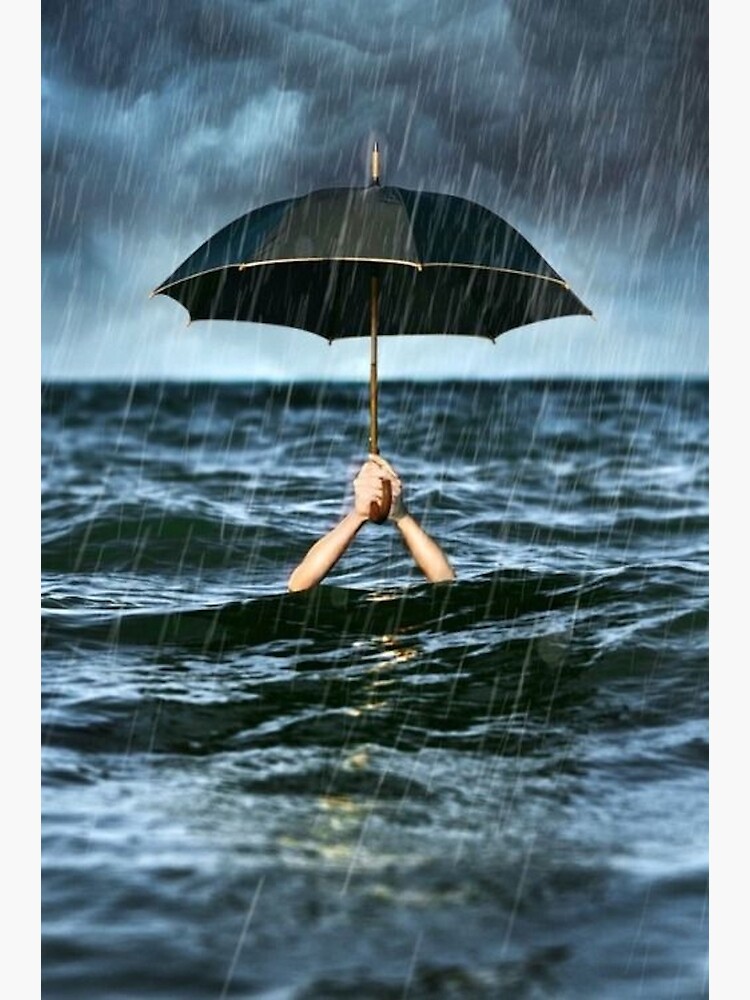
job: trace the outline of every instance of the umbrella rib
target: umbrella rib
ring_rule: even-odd
[[[559,278],[521,270],[497,266],[475,264],[462,262],[451,262],[447,261],[443,262],[430,261],[422,264],[421,268],[436,267],[466,268],[468,269],[490,271],[498,273],[505,273],[547,281],[557,284],[569,291],[571,286],[564,280]]]
[[[408,220],[408,226],[411,239],[412,247],[416,251],[419,258],[423,257],[416,245],[416,240],[414,232],[413,219],[409,214],[409,210],[403,196],[401,188],[396,187],[391,189],[391,190],[395,191]]]
[[[421,271],[423,265],[417,261],[388,258],[351,256],[326,256],[322,257],[301,257],[281,258],[237,264],[239,271],[254,267],[267,265],[306,262],[326,262],[330,261],[343,262],[382,263],[409,266]]]
[[[414,268],[418,271],[422,270],[423,264],[416,261],[387,258],[335,256],[337,257],[301,257],[279,258],[243,263],[225,264],[193,273],[159,286],[148,294],[150,298],[180,284],[201,277],[205,275],[235,267],[240,271],[256,267],[293,263],[335,262],[369,263],[378,263],[400,265]]]

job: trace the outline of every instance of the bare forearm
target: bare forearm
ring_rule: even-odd
[[[289,579],[288,587],[289,591],[300,591],[314,586],[326,576],[346,550],[348,546],[367,518],[353,511],[344,517],[342,521],[326,535],[314,544]]]
[[[455,574],[445,555],[437,544],[421,527],[411,515],[406,514],[397,521],[399,530],[405,543],[420,569],[431,582],[443,582],[455,579]]]

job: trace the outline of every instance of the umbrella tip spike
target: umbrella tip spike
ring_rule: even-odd
[[[379,146],[377,140],[375,140],[371,152],[371,181],[373,185],[379,185],[380,181],[380,165]]]

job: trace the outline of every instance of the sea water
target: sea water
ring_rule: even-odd
[[[42,395],[42,988],[46,1000],[257,998],[301,1000],[348,998],[694,998],[708,996],[708,389],[706,381],[510,381],[383,384],[380,389],[380,447],[403,479],[407,505],[455,566],[456,582],[431,586],[418,572],[393,525],[366,524],[322,586],[305,593],[286,593],[287,577],[313,542],[339,521],[351,503],[351,481],[367,452],[367,387],[341,384],[46,384]]]

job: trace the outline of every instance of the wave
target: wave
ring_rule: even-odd
[[[648,567],[631,567],[621,573],[580,579],[567,574],[502,573],[460,583],[385,591],[363,591],[323,585],[308,593],[267,596],[208,608],[117,614],[46,609],[44,645],[66,662],[71,646],[90,649],[89,661],[95,665],[97,648],[107,662],[116,657],[129,678],[127,686],[112,690],[104,676],[87,684],[75,701],[51,684],[45,703],[44,745],[91,753],[232,754],[259,747],[333,748],[384,743],[408,751],[439,747],[504,756],[548,754],[559,741],[560,755],[579,725],[587,732],[594,716],[601,731],[630,730],[634,719],[614,709],[605,693],[618,685],[633,689],[639,700],[658,669],[660,690],[642,709],[640,722],[655,725],[673,720],[686,699],[685,711],[695,712],[695,680],[707,669],[707,653],[700,640],[706,628],[702,614],[662,600],[662,615],[639,616],[621,597],[647,576]],[[274,778],[266,776],[256,792],[275,791]],[[345,780],[333,791],[351,790]]]
[[[252,508],[244,511],[245,523],[224,519],[214,511],[170,511],[157,504],[111,503],[105,512],[81,512],[76,516],[66,515],[65,522],[50,523],[41,542],[42,571],[63,573],[129,569],[140,573],[161,572],[170,567],[179,570],[192,567],[227,568],[249,554],[256,560],[278,557],[279,552],[293,550],[299,538],[290,530],[253,518]]]
[[[172,646],[214,652],[236,647],[253,647],[280,640],[296,642],[301,639],[323,642],[328,646],[374,636],[427,634],[442,637],[471,632],[473,639],[486,626],[508,625],[528,618],[538,633],[544,634],[545,620],[555,628],[569,630],[592,614],[612,633],[620,624],[655,624],[663,631],[669,622],[687,622],[690,628],[701,626],[707,613],[694,597],[696,571],[676,563],[670,568],[660,566],[657,574],[649,563],[589,574],[513,571],[491,572],[469,581],[364,590],[324,584],[305,592],[268,595],[211,605],[145,610],[89,607],[77,599],[52,599],[43,606],[42,641],[46,649],[61,643],[99,642],[105,645],[151,647],[160,650]]]

